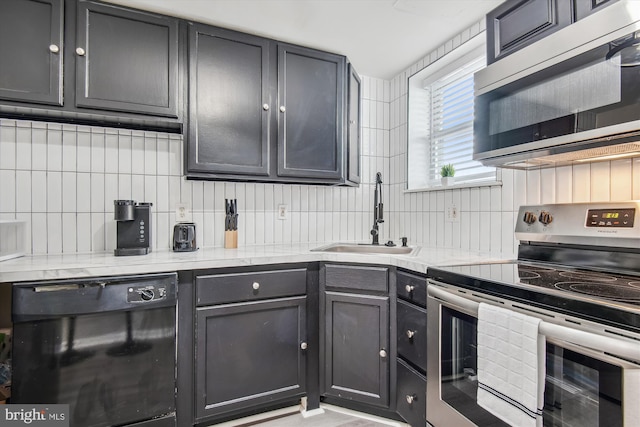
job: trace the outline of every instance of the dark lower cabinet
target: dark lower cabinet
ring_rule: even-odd
[[[371,266],[332,264],[323,264],[320,269],[321,297],[321,353],[321,394],[325,396],[389,409],[391,384],[391,366],[395,360],[395,344],[390,348],[390,299],[388,291],[389,268],[378,266]]]
[[[382,296],[347,294],[335,292],[325,292],[325,366],[325,379],[324,395],[385,407],[389,407],[389,374],[391,359],[389,348],[389,298]]]
[[[288,269],[215,271],[208,273],[202,272],[193,279],[195,294],[195,326],[193,332],[195,343],[195,364],[193,368],[195,396],[195,423],[212,422],[285,401],[294,401],[307,393],[307,369],[309,362],[309,351],[307,317],[307,271],[305,267],[298,267]],[[317,344],[312,344],[311,348],[317,349]],[[317,333],[311,333],[311,337],[317,337]]]
[[[63,31],[63,0],[1,0],[0,5],[0,100],[20,101],[58,106],[62,105]]]
[[[426,278],[408,272],[400,271],[397,274],[397,352],[397,377],[396,406],[398,414],[413,427],[423,427],[426,423],[426,394],[427,330],[427,314],[424,305],[426,301]]]
[[[217,415],[291,397],[302,396],[306,391],[306,296],[295,297],[198,308],[196,316],[196,368],[195,372],[196,406],[196,421]]]
[[[426,424],[426,379],[423,374],[413,368],[403,360],[399,358],[397,362],[397,380],[396,407],[399,415],[413,427],[424,427]]]

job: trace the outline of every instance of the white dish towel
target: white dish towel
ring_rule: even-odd
[[[480,303],[478,313],[478,379],[479,385],[477,395],[478,404],[513,427],[542,427],[542,410],[544,402],[545,358],[545,337],[539,334],[539,319],[488,304]]]

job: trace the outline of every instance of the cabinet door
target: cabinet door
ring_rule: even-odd
[[[489,64],[534,42],[572,23],[572,0],[508,0],[487,14],[487,63]]]
[[[584,18],[604,8],[605,7],[618,1],[619,0],[574,0],[575,4],[575,19],[576,21]]]
[[[197,172],[268,176],[270,171],[269,154],[269,122],[271,107],[269,103],[269,41],[262,38],[192,23],[189,35],[189,124],[187,144],[188,172]]]
[[[1,0],[0,8],[0,99],[31,102],[62,106],[63,23],[63,0]]]
[[[349,63],[348,70],[349,81],[348,88],[348,106],[347,155],[347,165],[348,171],[347,178],[349,182],[356,184],[360,184],[361,170],[361,132],[360,128],[361,102],[361,81],[355,69]]]
[[[178,85],[178,20],[171,18],[121,8],[107,5],[80,1],[78,5],[78,29],[75,49],[76,65],[76,106],[81,107],[173,117],[177,117]]]
[[[325,359],[324,390],[325,395],[386,407],[389,405],[389,361],[392,355],[388,355],[389,343],[389,297],[372,296],[331,292],[325,292],[325,342],[324,355]]]
[[[306,358],[303,344],[306,339],[306,296],[198,308],[196,316],[196,419],[200,420],[206,417],[304,394],[306,387]]]
[[[280,43],[278,47],[278,94],[279,100],[278,115],[278,176],[314,178],[339,181],[343,176],[343,146],[344,132],[343,128],[345,95],[345,57]]]

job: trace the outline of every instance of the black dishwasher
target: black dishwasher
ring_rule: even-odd
[[[70,427],[123,426],[167,427],[176,425],[175,416],[176,304],[177,274],[157,274],[136,276],[99,278],[18,284],[13,286],[13,371],[11,404],[69,404]]]

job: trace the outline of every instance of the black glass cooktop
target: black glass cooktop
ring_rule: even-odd
[[[523,261],[509,261],[501,263],[464,265],[450,267],[430,268],[427,275],[433,279],[495,295],[505,295],[543,307],[547,307],[593,319],[607,320],[616,325],[624,324],[630,322],[640,328],[640,275],[622,274],[570,268],[551,264]]]

